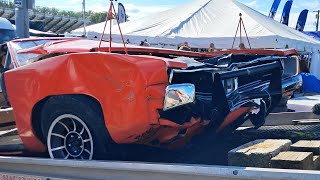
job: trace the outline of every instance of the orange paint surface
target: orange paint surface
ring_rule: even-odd
[[[158,110],[163,108],[163,102],[166,88],[168,84],[168,77],[167,72],[168,68],[188,68],[184,62],[152,56],[113,54],[99,51],[108,51],[108,43],[104,41],[101,49],[97,48],[99,42],[85,39],[71,39],[52,38],[52,40],[62,40],[20,51],[18,53],[34,53],[39,54],[70,53],[54,57],[20,67],[15,57],[12,58],[16,68],[5,73],[5,80],[8,97],[14,110],[14,114],[19,134],[26,148],[34,152],[46,152],[46,147],[37,136],[32,126],[32,112],[35,105],[50,96],[76,94],[87,95],[97,100],[101,105],[106,126],[113,140],[117,143],[136,143],[152,145],[152,141],[157,140],[161,143],[169,143],[170,148],[180,147],[188,142],[191,137],[200,132],[208,125],[207,121],[193,118],[188,122],[181,125],[165,119],[161,119]],[[204,58],[227,52],[235,53],[237,50],[213,53],[200,53],[145,47],[129,46],[127,51],[168,54]],[[228,116],[219,129],[224,128],[234,121],[240,116],[249,111],[250,108],[240,108]],[[294,50],[279,51],[261,50],[246,50],[237,52],[258,54],[262,51],[276,55],[295,53]],[[123,51],[123,47],[114,43],[111,51]],[[12,42],[18,42],[26,40],[16,40]],[[9,49],[12,49],[9,42]],[[274,52],[282,52],[278,54]]]
[[[7,91],[9,99],[14,110],[14,114],[19,134],[24,144],[29,150],[42,152],[47,149],[36,136],[32,127],[31,118],[32,110],[36,103],[46,98],[54,95],[81,94],[91,96],[100,102],[104,113],[105,124],[113,140],[118,143],[132,143],[137,141],[136,137],[144,133],[151,128],[151,126],[158,123],[159,116],[157,109],[162,109],[165,90],[168,82],[166,61],[149,57],[129,56],[125,55],[104,53],[82,53],[80,54],[73,54],[55,57],[41,61],[15,69],[6,72],[5,77]]]
[[[217,131],[217,132],[221,132],[224,129],[229,125],[239,118],[241,116],[249,112],[251,108],[252,107],[243,107],[239,108],[232,112],[226,117],[224,121],[220,126]]]
[[[23,154],[23,151],[18,151],[14,152],[0,152],[0,155],[3,156],[8,156],[21,155]]]

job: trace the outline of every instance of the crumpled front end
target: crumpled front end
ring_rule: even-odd
[[[144,144],[155,146],[165,146],[171,148],[181,147],[189,141],[191,137],[199,133],[205,129],[213,133],[220,133],[226,131],[232,131],[238,127],[248,119],[257,127],[263,125],[266,116],[278,103],[282,96],[282,84],[281,77],[283,69],[280,61],[275,61],[270,63],[255,64],[251,66],[243,68],[228,70],[221,68],[200,68],[181,70],[171,70],[169,73],[169,80],[170,84],[166,89],[163,109],[159,110],[160,117],[159,120],[159,125],[155,125],[148,133],[150,138],[144,138]]]

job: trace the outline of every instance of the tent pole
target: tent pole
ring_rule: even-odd
[[[233,42],[232,47],[233,50],[234,46],[236,38],[240,25],[240,21],[239,21],[236,32]]]
[[[312,11],[317,13],[316,18],[317,18],[316,25],[316,31],[320,30],[318,29],[319,27],[320,11],[320,10],[316,11]]]
[[[242,22],[242,23],[246,36],[250,49],[252,49],[250,41],[245,27],[243,20],[241,18]]]
[[[104,27],[104,29],[101,36],[99,46],[99,50],[101,48],[102,40],[103,40],[106,28],[108,19],[110,12],[111,8],[111,6],[107,15]],[[110,48],[109,49],[110,51]]]
[[[118,16],[113,3],[113,0],[110,0],[110,7],[106,18],[106,22],[105,23],[103,32],[101,36],[99,45],[99,49],[101,48],[102,40],[103,40],[106,28],[108,19],[110,19],[110,25],[109,42],[109,53],[113,52],[112,51],[112,28],[113,10],[115,15],[115,16],[119,29],[122,40],[124,47],[125,53],[128,54],[127,48],[125,44],[124,38],[121,30],[120,25],[118,18]],[[114,0],[116,1],[118,0]]]
[[[242,23],[242,18],[240,15],[240,21],[239,19],[240,27],[240,44],[242,44],[243,43],[242,38],[242,25],[241,27]]]
[[[118,16],[115,9],[114,5],[112,6],[115,14],[115,18],[117,22],[117,23],[120,33],[122,40],[124,46],[125,54],[128,54],[127,47],[126,46],[122,32],[119,21]]]
[[[240,28],[240,44],[243,44],[242,37],[242,26],[243,26],[246,37],[249,45],[250,49],[252,49],[250,41],[245,27],[244,22],[242,18],[242,13],[239,14],[240,18],[238,24],[238,25],[235,36],[233,41],[232,48],[233,50],[234,46],[234,45],[236,38],[239,28]]]
[[[112,12],[113,0],[110,0],[111,3],[110,4],[109,14],[110,20],[110,26],[109,41],[109,53],[113,52],[112,51],[111,49],[112,47],[112,22],[113,16],[112,18],[113,13]]]
[[[85,37],[86,35],[86,13],[85,4],[86,6],[85,0],[83,0],[83,15],[82,13],[83,17],[83,23],[84,33],[83,33]]]
[[[107,21],[106,19],[103,32],[101,36],[99,46],[99,50],[101,48],[101,44],[104,37],[105,30],[107,25]]]

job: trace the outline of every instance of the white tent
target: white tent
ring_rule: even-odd
[[[301,52],[312,53],[311,73],[316,75],[320,80],[320,42],[313,38],[280,23],[258,12],[235,0],[195,0],[194,2],[172,9],[146,17],[120,24],[122,31],[126,40],[129,39],[130,43],[137,44],[146,39],[154,46],[170,48],[175,48],[182,42],[188,42],[191,47],[202,48],[208,48],[210,43],[214,44],[216,49],[231,49],[233,41],[239,20],[239,13],[242,13],[243,20],[249,37],[252,48],[270,48],[274,49],[293,48]],[[92,38],[101,36],[105,22],[86,27],[88,37]],[[113,24],[113,41],[117,42],[121,42],[117,25]],[[84,29],[80,28],[71,33],[82,35]],[[107,27],[105,39],[109,39],[109,32]],[[235,48],[239,46],[239,38],[236,38]],[[243,39],[246,47],[249,46],[244,36]]]
[[[235,0],[197,0],[186,5],[169,10],[146,17],[121,24],[121,28],[125,37],[132,43],[137,44],[146,39],[152,44],[171,45],[175,46],[182,42],[188,42],[191,47],[208,48],[210,43],[214,43],[215,47],[221,49],[230,49],[232,45],[233,40],[237,27],[239,19],[239,13],[242,13],[244,22],[251,44],[253,48],[284,48],[286,47],[295,48],[300,51],[304,51],[313,52],[320,49],[320,42],[308,36],[282,24],[254,10]],[[87,27],[88,37],[100,36],[103,30],[104,23],[92,25]],[[118,27],[114,25],[112,33],[119,34]],[[80,28],[72,32],[81,34],[84,31]],[[115,35],[113,40],[120,42],[119,35]],[[239,44],[239,37],[236,42],[236,48]],[[109,39],[108,34],[104,38]],[[107,28],[106,34],[110,33]],[[247,42],[243,35],[244,42]]]

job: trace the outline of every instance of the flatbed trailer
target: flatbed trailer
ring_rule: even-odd
[[[250,168],[202,165],[174,164],[138,163],[139,162],[114,162],[110,161],[106,162],[96,161],[53,160],[49,159],[28,158],[9,157],[0,157],[0,180],[38,180],[71,179],[91,179],[134,180],[148,179],[157,180],[171,179],[180,180],[235,180],[283,180],[287,179],[292,180],[315,180],[320,179],[320,171],[310,171],[292,170],[272,169]]]
[[[22,143],[19,139],[18,135],[14,135],[15,128],[11,130],[6,130],[6,133],[1,134],[0,145],[0,154],[9,156],[0,156],[0,180],[23,180],[79,179],[131,179],[135,180],[146,179],[160,180],[167,179],[186,180],[190,179],[219,180],[231,179],[238,180],[254,180],[258,179],[269,180],[282,180],[286,179],[295,180],[315,180],[320,179],[320,171],[287,170],[281,169],[268,169],[245,167],[217,166],[218,165],[203,165],[202,161],[198,162],[184,162],[180,164],[169,164],[165,161],[147,160],[150,162],[140,162],[146,159],[130,159],[129,162],[111,161],[86,161],[64,160],[54,160],[46,158],[41,158],[38,155],[26,157],[20,157],[29,155],[24,154],[24,148]],[[286,113],[272,114],[266,125],[278,127],[285,125],[295,126],[294,120],[304,120],[310,118],[319,118],[307,112],[301,113]],[[314,128],[320,126],[318,122],[311,125],[306,125]],[[186,153],[185,156],[191,156],[193,153]],[[214,156],[215,152],[211,152],[212,156]],[[8,154],[4,153],[8,149]],[[213,157],[207,157],[209,160]],[[176,162],[174,160],[167,162]],[[208,152],[205,156],[209,156]],[[7,134],[9,135],[3,138]]]

